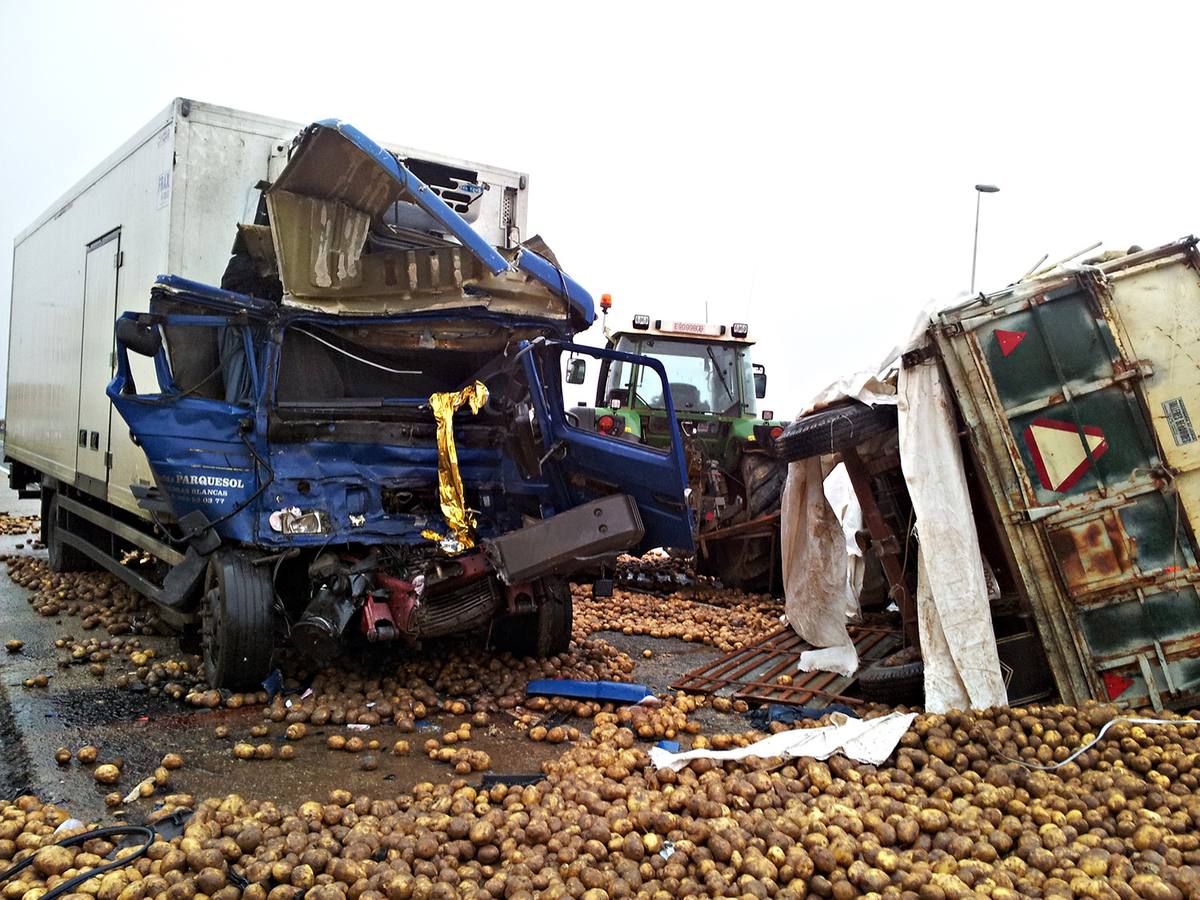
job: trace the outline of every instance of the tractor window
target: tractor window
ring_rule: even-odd
[[[676,410],[681,414],[704,412],[722,415],[740,415],[743,397],[747,396],[745,385],[751,376],[749,362],[739,346],[721,343],[708,343],[651,336],[632,338],[623,336],[616,349],[648,355],[661,361],[668,375],[669,388]],[[653,408],[666,408],[657,376],[649,370],[639,370],[631,403]],[[623,371],[614,363],[610,372],[607,391],[610,398],[617,392],[628,390]]]

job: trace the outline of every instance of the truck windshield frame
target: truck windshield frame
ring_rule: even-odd
[[[682,415],[704,414],[722,416],[754,415],[755,408],[751,362],[744,346],[731,343],[699,341],[656,335],[621,335],[614,348],[620,351],[649,356],[660,360],[667,372],[676,412]],[[604,402],[619,398],[626,406],[665,411],[665,403],[660,388],[656,388],[657,376],[647,381],[644,367],[613,361],[605,371]]]

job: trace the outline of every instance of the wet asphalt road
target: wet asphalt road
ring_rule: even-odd
[[[15,637],[25,642],[20,654],[0,653],[0,799],[28,792],[68,807],[75,816],[89,821],[142,820],[165,794],[178,791],[201,797],[237,793],[245,797],[292,803],[326,796],[333,787],[376,796],[396,796],[420,781],[445,781],[453,777],[449,766],[427,759],[420,745],[465,720],[451,715],[431,716],[415,734],[403,735],[390,724],[355,733],[336,726],[309,727],[307,737],[294,743],[296,754],[292,760],[235,760],[230,751],[235,740],[282,745],[284,724],[271,722],[269,737],[251,738],[250,727],[267,722],[262,707],[209,710],[112,686],[118,674],[133,667],[112,661],[103,680],[93,677],[86,666],[57,667],[65,652],[55,649],[54,640],[70,635],[80,639],[104,634],[82,631],[77,617],[40,618],[27,603],[28,592],[0,572],[0,643]],[[674,677],[719,655],[716,650],[692,643],[600,633],[636,661],[634,679],[662,692]],[[469,748],[488,752],[493,762],[491,773],[533,773],[543,761],[568,748],[532,742],[503,715],[493,715],[491,725],[475,729]],[[135,801],[117,812],[106,808],[103,797],[113,789],[125,794],[153,772],[166,752],[182,753],[186,763],[152,799]],[[122,778],[116,787],[96,784],[90,766],[56,764],[53,753],[62,745],[74,751],[87,743],[99,748],[99,763],[123,757]],[[380,741],[376,770],[363,771],[356,754],[328,750],[325,737],[336,732]],[[37,514],[38,501],[20,501],[7,489],[0,489],[0,511],[13,515]],[[0,535],[0,553],[45,554],[31,548],[31,536]],[[165,657],[182,657],[175,637],[141,637],[142,643]],[[746,722],[707,711],[700,718],[723,730],[743,730]],[[27,688],[21,682],[41,672],[51,676],[49,688]],[[389,753],[395,739],[409,739],[413,754],[402,758]],[[214,728],[221,723],[229,727],[229,738],[216,738]],[[590,722],[572,720],[585,734]],[[646,647],[655,651],[651,660],[641,658]]]

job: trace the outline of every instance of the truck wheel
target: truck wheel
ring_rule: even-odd
[[[847,449],[895,428],[897,423],[897,412],[894,406],[872,406],[856,401],[847,401],[810,414],[789,425],[776,440],[776,448],[783,460],[792,462]]]
[[[218,551],[210,557],[205,583],[202,607],[202,637],[206,678],[213,687],[240,690],[257,688],[270,672],[274,645],[274,624],[272,620],[273,590],[269,570],[254,566],[245,557],[230,551]]]
[[[573,604],[569,586],[566,582],[556,579],[545,579],[541,585],[543,597],[536,611],[530,615],[505,619],[498,640],[504,647],[518,656],[544,658],[566,652],[570,648],[573,614]]]
[[[857,682],[860,693],[867,699],[892,705],[904,704],[909,705],[921,703],[923,698],[923,661],[918,660],[895,665],[886,665],[884,661],[878,662],[858,674]]]
[[[85,571],[94,568],[92,561],[81,551],[62,540],[59,522],[59,496],[57,492],[51,492],[42,496],[42,511],[43,541],[46,545],[49,565],[53,572],[58,573]]]

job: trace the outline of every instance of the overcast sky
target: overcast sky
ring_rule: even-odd
[[[1195,47],[1200,9],[1191,4],[1023,4],[487,3],[115,3],[0,0],[0,240],[0,291],[8,308],[12,239],[71,185],[178,95],[302,122],[339,116],[379,139],[531,172],[530,225],[547,239],[564,267],[597,296],[609,292],[621,317],[643,312],[693,319],[748,320],[770,379],[766,406],[789,416],[835,376],[872,364],[905,337],[917,312],[931,300],[950,300],[969,285],[976,182],[994,182],[1002,192],[983,197],[977,287],[991,290],[1019,278],[1044,252],[1057,259],[1100,239],[1108,249],[1161,243],[1200,228],[1196,181]]]

